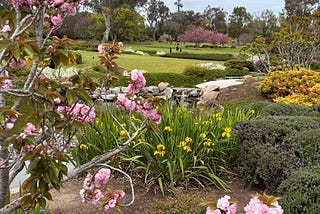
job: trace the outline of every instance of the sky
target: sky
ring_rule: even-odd
[[[272,10],[277,16],[279,12],[281,12],[284,7],[284,4],[285,0],[180,0],[183,5],[182,11],[183,10],[194,10],[192,11],[203,13],[204,9],[209,5],[212,7],[219,7],[225,9],[223,10],[229,13],[227,14],[231,14],[234,7],[237,7],[242,6],[246,8],[248,13],[249,12],[253,15],[258,15],[263,11],[267,9]],[[177,12],[177,7],[173,5],[176,0],[161,0],[167,5],[165,6],[169,7],[171,12]]]

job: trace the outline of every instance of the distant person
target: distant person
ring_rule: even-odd
[[[169,49],[171,55],[172,52],[172,48],[171,45]]]
[[[179,50],[179,43],[177,43],[176,48],[177,53]]]
[[[182,52],[182,48],[180,44],[179,48],[179,52]]]

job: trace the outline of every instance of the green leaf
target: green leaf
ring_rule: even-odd
[[[11,42],[10,40],[4,39],[5,40],[0,40],[0,50],[3,50],[9,47]]]
[[[27,169],[27,173],[31,173],[36,167],[37,169],[38,164],[40,160],[41,159],[37,158],[33,160],[32,160],[29,165]]]
[[[94,103],[93,102],[92,99],[86,91],[82,88],[75,88],[71,90],[73,91],[72,92],[78,97],[82,100],[90,104]]]
[[[43,208],[47,207],[46,206],[46,202],[45,198],[41,197],[38,199],[38,201],[39,205]]]
[[[25,53],[33,59],[35,54],[32,47],[31,46],[27,44],[23,44],[22,49]]]

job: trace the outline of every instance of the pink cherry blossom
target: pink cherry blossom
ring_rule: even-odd
[[[110,210],[110,206],[109,205],[105,205],[104,208],[105,212],[106,211]]]
[[[83,182],[83,189],[88,190],[93,190],[94,188],[94,184],[92,178],[93,180],[93,175],[90,173],[89,172]]]
[[[110,169],[106,168],[103,168],[101,169],[95,174],[94,179],[94,183],[95,187],[99,188],[100,187],[104,186],[108,181],[110,177],[111,172]]]
[[[62,24],[62,18],[60,14],[59,14],[55,16],[52,16],[51,18],[51,22],[54,24],[52,25],[59,26]]]
[[[31,123],[27,123],[27,128],[25,129],[23,133],[27,135],[27,136],[32,134],[36,129],[34,125]]]
[[[103,44],[99,44],[98,47],[98,52],[101,54],[103,54],[105,51]]]
[[[58,98],[54,98],[54,103],[56,104],[60,104],[61,103],[61,99],[57,97]]]
[[[8,124],[7,122],[5,126],[6,130],[9,130],[13,128],[14,127],[14,123],[8,122]]]
[[[218,198],[217,204],[217,208],[224,210],[226,210],[224,209],[230,205],[229,200],[231,197],[227,195],[225,195],[225,196],[219,199]]]
[[[210,207],[207,207],[206,214],[221,214],[221,210],[219,209],[212,210]]]
[[[113,199],[112,199],[110,200],[109,200],[108,204],[110,208],[114,208],[116,205],[116,203],[117,201]]]
[[[227,207],[225,209],[226,214],[236,214],[237,209],[237,205],[236,204],[232,204]]]
[[[121,49],[123,47],[123,43],[122,42],[118,42],[118,45]]]
[[[13,84],[11,80],[9,79],[5,79],[1,81],[0,85],[0,89],[9,89],[13,87]]]

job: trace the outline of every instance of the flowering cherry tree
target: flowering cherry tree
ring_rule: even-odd
[[[115,42],[99,45],[98,50],[101,54],[100,59],[101,63],[105,68],[106,73],[100,74],[105,78],[93,79],[85,72],[81,72],[69,78],[60,76],[56,79],[49,79],[43,74],[43,70],[52,62],[59,68],[63,65],[68,63],[70,55],[66,48],[72,41],[65,37],[61,39],[51,35],[61,25],[65,17],[75,15],[79,6],[85,0],[51,0],[47,1],[33,0],[11,0],[12,10],[0,12],[0,151],[0,213],[11,213],[18,208],[31,209],[38,205],[46,207],[46,200],[51,200],[50,188],[59,189],[63,181],[90,170],[85,180],[81,194],[82,200],[102,205],[104,210],[119,206],[118,200],[126,195],[120,190],[110,192],[104,190],[104,186],[108,181],[112,167],[103,166],[110,158],[126,149],[127,145],[135,139],[146,126],[147,121],[159,123],[161,118],[155,109],[151,98],[145,99],[137,94],[141,88],[145,86],[145,80],[141,72],[136,70],[132,71],[128,89],[129,93],[120,95],[117,101],[117,107],[123,106],[129,112],[135,111],[144,115],[146,119],[138,126],[134,126],[135,135],[129,136],[127,141],[116,147],[111,151],[98,157],[68,173],[66,164],[70,161],[68,154],[77,144],[74,137],[78,129],[91,124],[97,116],[96,101],[92,100],[88,93],[99,87],[106,87],[114,78],[114,73],[117,68],[115,61],[116,55],[121,53],[122,42]],[[10,185],[13,180],[24,167],[28,175],[19,188],[22,196],[8,203]],[[35,41],[28,37],[28,29],[34,29]]]

